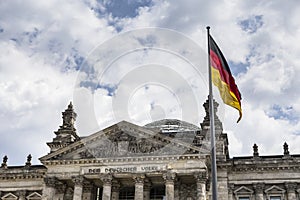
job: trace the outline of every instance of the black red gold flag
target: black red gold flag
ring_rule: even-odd
[[[224,56],[219,48],[216,43],[210,35],[209,36],[209,40],[210,48],[209,46],[210,54],[210,60],[212,76],[212,81],[215,86],[219,88],[220,95],[224,103],[238,110],[239,112],[239,118],[237,122],[239,122],[242,116],[241,101],[241,96],[237,86],[231,72],[227,62]]]

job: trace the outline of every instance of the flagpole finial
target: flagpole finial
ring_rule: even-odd
[[[210,28],[210,26],[205,27],[207,28],[208,31]]]

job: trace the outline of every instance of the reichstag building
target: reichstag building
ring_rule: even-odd
[[[166,119],[153,122],[144,126],[140,126],[124,121],[118,123],[86,137],[80,137],[76,131],[75,124],[76,115],[71,102],[62,114],[63,122],[55,133],[53,140],[48,142],[49,150],[48,154],[40,158],[42,165],[31,165],[31,154],[27,158],[27,162],[20,166],[9,166],[8,157],[4,155],[0,170],[0,200],[9,200],[108,200],[207,200],[211,199],[210,142],[208,100],[203,104],[206,114],[199,127],[180,120]],[[219,200],[293,200],[300,199],[300,155],[291,155],[287,144],[283,143],[282,155],[261,156],[255,143],[253,147],[253,154],[245,157],[230,157],[228,150],[228,141],[227,134],[223,132],[222,124],[215,113],[218,193]],[[215,112],[218,106],[215,102]]]

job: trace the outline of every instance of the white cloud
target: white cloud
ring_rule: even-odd
[[[84,74],[76,71],[83,60],[96,47],[116,35],[119,30],[126,31],[138,28],[157,27],[173,29],[183,33],[197,43],[206,52],[206,26],[211,25],[211,32],[228,60],[235,64],[241,63],[246,69],[240,70],[236,80],[243,97],[244,116],[240,124],[234,124],[238,114],[230,108],[226,107],[223,121],[225,130],[229,132],[230,150],[233,155],[252,155],[252,143],[258,143],[261,154],[281,154],[283,142],[287,141],[291,147],[290,152],[300,152],[297,143],[299,139],[299,128],[300,99],[297,95],[300,91],[298,75],[300,71],[300,51],[298,43],[300,36],[299,19],[300,9],[296,0],[287,2],[277,1],[195,1],[155,1],[151,4],[137,8],[138,13],[135,17],[114,18],[105,5],[93,0],[75,1],[0,1],[0,113],[1,155],[8,154],[11,164],[22,164],[28,153],[36,154],[35,159],[49,151],[45,143],[50,141],[61,122],[60,114],[72,98],[76,99],[75,108],[80,114],[77,121],[78,131],[84,135],[115,122],[113,100],[106,87],[95,88],[94,93],[85,88],[80,88],[73,98],[74,87],[78,77],[86,78]],[[165,53],[149,52],[144,58],[141,54],[128,55],[116,62],[106,78],[117,83],[131,71],[146,63],[147,65],[154,57],[161,65],[168,66],[178,63],[178,74],[189,81],[194,93],[199,92],[203,102],[207,94],[207,88],[199,89],[199,81],[193,79],[192,72],[180,69],[180,67],[189,65]],[[134,91],[128,104],[133,106],[130,112],[136,123],[143,123],[151,117],[180,115],[180,105],[173,99],[168,103],[169,93],[161,93],[160,89],[152,90],[147,94],[142,89]],[[240,21],[254,20],[256,16],[261,16],[260,22],[251,21],[251,31],[244,31]],[[113,44],[120,51],[136,47],[134,43],[126,44],[121,42]],[[178,50],[185,42],[171,38],[173,42],[164,46]],[[151,111],[151,98],[145,98],[149,94],[157,96],[158,91],[161,99],[153,98],[155,110]],[[285,118],[274,116],[282,108],[285,114],[287,107],[290,116]],[[24,147],[17,152],[15,148],[8,145],[13,139],[15,145]],[[178,89],[182,86],[179,82],[171,82],[171,86]],[[101,63],[107,62],[109,53],[102,55]],[[195,62],[195,54],[187,58]],[[83,116],[91,116],[92,122]],[[134,86],[134,81],[127,86]],[[158,41],[155,45],[164,43]],[[279,109],[274,111],[274,105]]]

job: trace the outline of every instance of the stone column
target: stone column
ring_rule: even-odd
[[[174,185],[174,200],[179,200],[180,198],[180,181],[177,180]]]
[[[151,188],[151,184],[149,180],[150,179],[145,179],[144,182],[144,186],[143,190],[145,190],[143,192],[144,200],[150,200],[150,194]]]
[[[135,195],[134,199],[137,200],[143,200],[144,194],[144,183],[145,175],[134,175],[133,178],[135,182]]]
[[[257,183],[253,185],[253,187],[255,191],[255,200],[264,200],[264,183]]]
[[[83,198],[81,199],[88,200],[93,200],[94,196],[93,191],[94,193],[94,188],[93,184],[86,180],[85,179],[83,186]]]
[[[64,199],[65,191],[66,193],[66,188],[67,188],[65,184],[61,183],[59,184],[57,184],[56,187],[56,194],[54,200],[62,200]]]
[[[26,190],[21,190],[19,191],[18,191],[17,195],[19,196],[18,200],[26,200]]]
[[[83,184],[84,178],[81,174],[80,176],[73,177],[72,179],[74,183],[74,187],[73,200],[82,200],[83,188]]]
[[[174,200],[174,184],[176,176],[177,175],[173,172],[169,171],[167,173],[163,174],[163,177],[165,181],[166,199],[167,200]]]
[[[296,198],[296,192],[297,184],[292,182],[289,182],[285,183],[285,184],[287,191],[287,196],[288,198],[286,199],[291,200],[295,200]]]
[[[196,184],[197,196],[197,200],[206,200],[206,189],[207,173],[205,172],[198,172],[194,174],[194,178],[196,179]]]
[[[70,200],[68,199],[73,199],[74,191],[73,187],[67,187],[65,193],[65,194],[63,199],[67,199]]]
[[[53,200],[54,198],[54,196],[56,192],[55,185],[57,181],[58,180],[54,177],[45,177],[44,180],[43,192],[42,197],[43,200]]]
[[[113,180],[112,183],[112,200],[117,200],[119,199],[119,195],[120,185],[118,181],[117,180]]]
[[[228,184],[228,200],[234,200],[233,192],[234,190],[234,184],[232,183],[230,184]]]
[[[101,179],[103,183],[103,189],[102,200],[111,200],[111,196],[112,184],[112,180],[113,178],[111,174],[104,174],[101,178]]]

